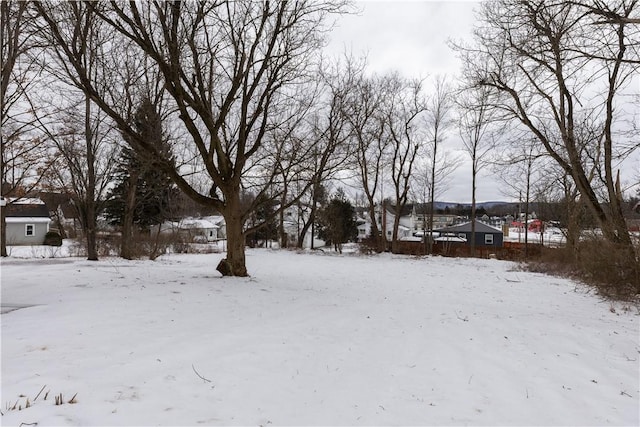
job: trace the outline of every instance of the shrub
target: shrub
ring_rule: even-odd
[[[599,294],[609,298],[620,300],[632,300],[636,301],[640,299],[640,262],[638,258],[640,248],[636,247],[636,254],[630,254],[627,248],[608,242],[601,238],[593,237],[580,242],[575,252],[569,248],[544,249],[539,257],[527,263],[527,267],[530,271],[534,271],[574,278],[595,288]]]
[[[61,246],[62,244],[62,238],[59,233],[58,233],[54,231],[50,231],[46,233],[44,240],[44,245],[51,246]]]

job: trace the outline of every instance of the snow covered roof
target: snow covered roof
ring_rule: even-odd
[[[19,205],[17,204],[24,205],[45,205],[44,201],[38,198],[7,198],[7,202],[10,204]]]
[[[211,229],[215,229],[220,228],[217,224],[208,219],[198,218],[184,218],[179,222],[178,227],[183,228]]]
[[[52,220],[48,217],[24,217],[20,216],[16,217],[17,216],[9,217],[10,216],[6,217],[6,223],[48,223]]]
[[[502,230],[499,229],[486,224],[480,221],[476,220],[475,223],[475,232],[488,233],[502,233]],[[444,232],[471,232],[471,222],[467,222],[462,224],[448,227],[441,228],[439,231]]]
[[[406,241],[410,241],[421,242],[422,240],[422,238],[421,237],[413,236],[405,236],[401,237],[397,240]]]
[[[457,236],[441,236],[443,237],[438,237],[434,239],[434,241],[439,242],[454,242],[465,243],[467,240],[464,238]]]

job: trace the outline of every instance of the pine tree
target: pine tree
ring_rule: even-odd
[[[128,146],[124,146],[121,151],[119,165],[113,176],[115,185],[109,194],[105,210],[105,215],[110,224],[122,226],[122,236],[121,257],[129,259],[133,258],[132,243],[134,225],[143,230],[148,230],[151,225],[162,223],[170,214],[170,202],[176,191],[169,177],[164,173],[148,158],[137,152]],[[169,145],[162,133],[162,124],[160,115],[153,104],[147,100],[142,103],[135,116],[135,124],[138,131],[157,146],[159,151],[169,152]]]
[[[352,205],[346,198],[343,191],[340,189],[329,202],[327,206],[320,210],[318,229],[318,236],[322,239],[326,240],[328,244],[333,244],[336,251],[342,253],[342,244],[356,239],[358,234],[357,225],[355,218],[355,211]]]

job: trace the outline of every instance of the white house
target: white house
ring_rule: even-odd
[[[189,217],[176,221],[167,221],[159,225],[160,229],[160,233],[173,233],[180,234],[186,237],[188,241],[201,242],[214,242],[226,238],[226,225],[222,216],[209,216],[197,218]],[[156,225],[152,230],[157,231]]]

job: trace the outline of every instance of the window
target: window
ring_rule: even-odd
[[[488,245],[493,245],[494,240],[493,239],[493,235],[491,234],[485,234],[485,244]]]
[[[35,234],[35,225],[33,224],[26,224],[25,227],[25,236],[34,236]]]

